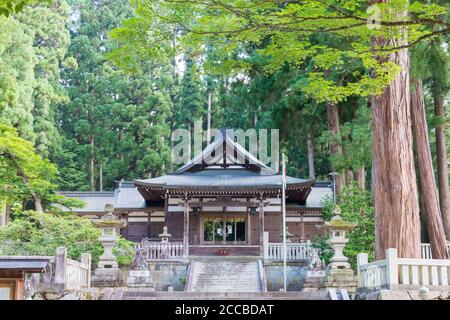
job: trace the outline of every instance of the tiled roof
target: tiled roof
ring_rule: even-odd
[[[172,175],[166,175],[154,178],[142,180],[135,180],[136,183],[140,185],[146,185],[166,187],[166,188],[187,187],[235,187],[239,188],[244,187],[258,188],[259,187],[273,187],[280,188],[282,184],[282,176],[277,174],[267,175],[262,175],[254,171],[243,169],[208,169],[192,173],[186,172],[182,174]],[[294,184],[306,184],[313,181],[311,180],[298,179],[291,177],[287,177],[287,185]]]
[[[115,205],[115,196],[114,192],[95,192],[91,191],[87,192],[66,192],[62,191],[58,194],[71,198],[75,198],[81,200],[86,203],[83,208],[78,208],[74,210],[77,212],[103,212],[105,209],[105,205],[109,203]]]

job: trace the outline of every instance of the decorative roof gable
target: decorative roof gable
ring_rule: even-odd
[[[198,154],[190,161],[174,172],[173,174],[181,174],[189,172],[195,172],[209,168],[225,169],[229,168],[232,169],[243,168],[260,173],[262,175],[270,175],[277,174],[277,171],[272,169],[264,164],[237,142],[234,139],[225,129],[220,137],[206,147],[203,151]]]

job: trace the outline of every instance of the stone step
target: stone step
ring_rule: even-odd
[[[329,300],[329,295],[324,289],[323,291],[311,292],[185,292],[181,291],[167,292],[133,291],[124,292],[124,299],[127,300]]]
[[[192,269],[190,277],[191,280],[190,287],[191,292],[258,292],[262,291],[262,286],[260,278],[258,262],[254,261],[217,260],[201,261],[196,261]]]

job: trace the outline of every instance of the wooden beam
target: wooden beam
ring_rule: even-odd
[[[213,201],[203,202],[195,201],[189,202],[189,206],[192,207],[256,207],[256,208],[260,206],[261,205],[261,201],[241,201],[243,202],[235,201],[222,201],[218,200],[220,201]],[[267,206],[271,203],[268,201],[262,201],[262,206]]]

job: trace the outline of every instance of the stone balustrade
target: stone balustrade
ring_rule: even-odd
[[[446,290],[450,289],[450,260],[443,260],[424,258],[426,259],[418,259],[398,258],[396,249],[391,248],[386,250],[386,259],[369,263],[367,254],[363,253],[358,254],[357,259],[357,268],[358,288],[381,289],[385,288],[390,289],[418,289],[424,286],[440,290]]]

